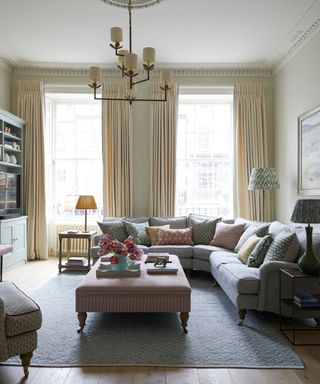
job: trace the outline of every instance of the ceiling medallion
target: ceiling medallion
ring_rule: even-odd
[[[143,8],[148,7],[154,5],[158,3],[163,0],[132,0],[132,5],[130,6],[134,9],[135,8]],[[124,8],[127,8],[128,6],[128,1],[126,0],[102,0],[103,2],[107,4],[116,6]]]

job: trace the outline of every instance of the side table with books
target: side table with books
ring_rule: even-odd
[[[320,339],[313,336],[312,342],[298,342],[297,337],[300,332],[303,331],[303,337],[306,333],[306,331],[320,331],[320,296],[319,292],[320,284],[320,274],[314,275],[306,274],[299,269],[280,269],[279,282],[280,329],[280,330],[289,341],[294,345],[320,345],[319,341]],[[292,317],[290,326],[288,326],[288,319],[284,320],[283,310],[284,306],[291,308]],[[285,295],[283,288],[285,285],[290,288],[290,293]],[[318,292],[315,292],[310,286],[318,287]]]
[[[84,232],[80,231],[71,230],[58,233],[59,243],[59,263],[58,268],[60,273],[62,269],[83,270],[90,270],[91,265],[90,250],[92,242],[93,237],[98,232],[92,231]],[[87,253],[84,257],[78,256],[70,256],[70,239],[77,239],[79,240],[84,239],[87,243]],[[68,258],[66,262],[62,264],[63,240],[67,240],[67,256]]]

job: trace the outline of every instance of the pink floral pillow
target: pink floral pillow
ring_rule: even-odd
[[[194,245],[193,241],[192,240],[192,228],[176,229],[161,229],[161,227],[158,231],[158,240],[156,244],[157,245]]]

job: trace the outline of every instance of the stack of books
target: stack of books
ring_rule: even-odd
[[[320,295],[315,295],[310,293],[302,292],[298,293],[298,291],[294,296],[294,303],[297,305],[302,308],[320,308]]]
[[[80,257],[69,257],[66,264],[69,266],[82,266],[86,264],[86,258]]]

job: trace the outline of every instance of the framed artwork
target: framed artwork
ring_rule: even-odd
[[[305,195],[320,195],[320,104],[318,106],[307,112],[299,116],[298,121],[298,194]]]

